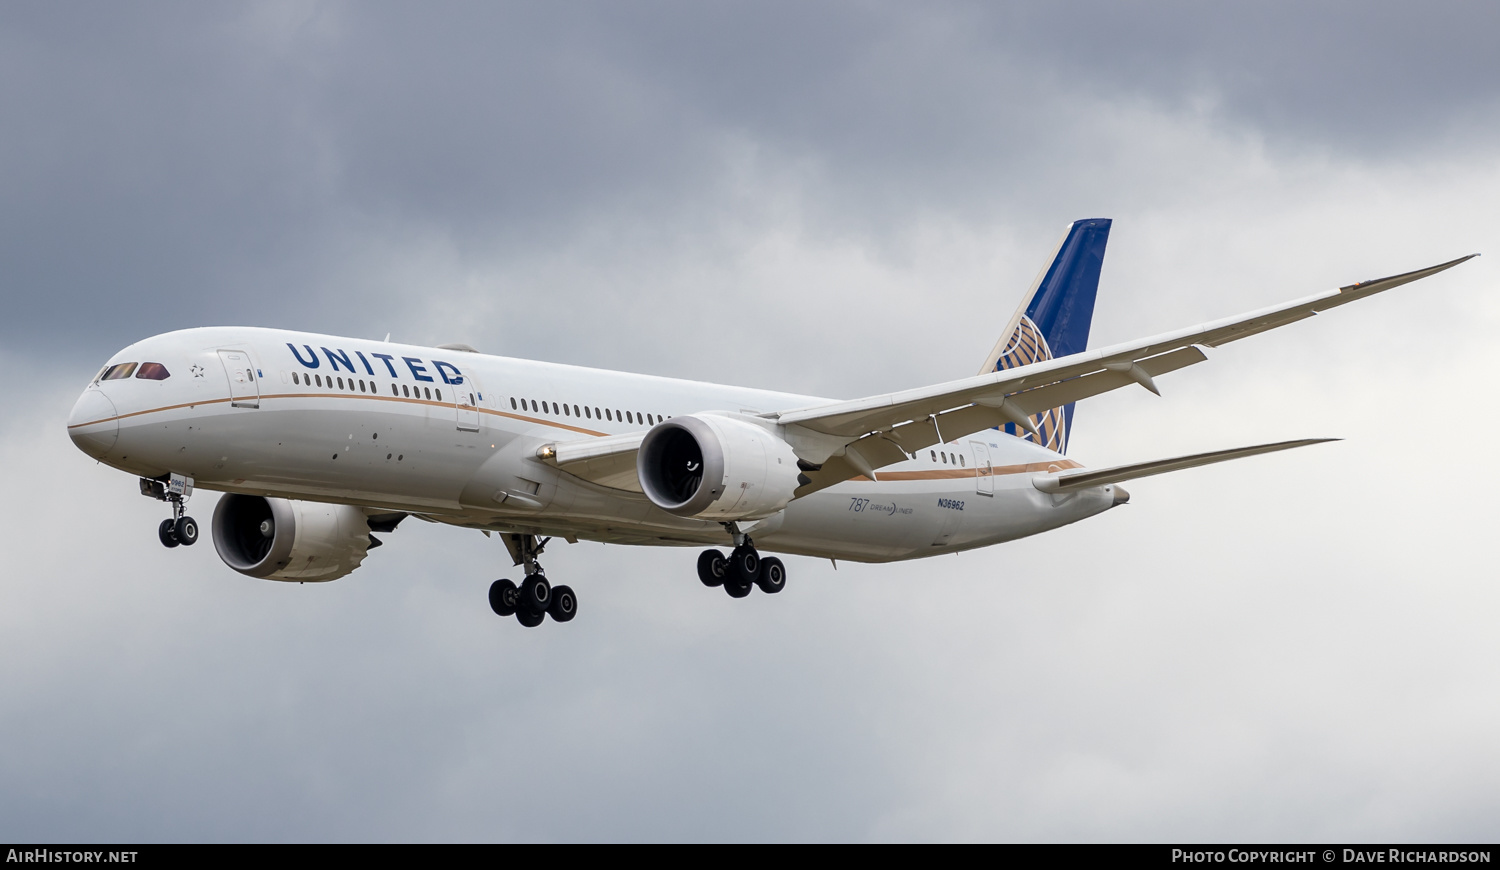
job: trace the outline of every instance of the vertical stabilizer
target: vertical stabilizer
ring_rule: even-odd
[[[980,374],[1009,369],[1048,359],[1063,357],[1086,349],[1104,254],[1112,221],[1108,219],[1089,219],[1072,222],[1060,242],[1051,261],[1039,274],[981,368]],[[1065,454],[1075,405],[1070,404],[1032,416],[1038,436],[1013,423],[1006,423],[1003,431]]]

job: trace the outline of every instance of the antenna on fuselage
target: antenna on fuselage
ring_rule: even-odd
[[[391,333],[388,332],[385,337],[384,342],[389,344]]]

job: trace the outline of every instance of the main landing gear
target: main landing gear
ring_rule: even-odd
[[[507,578],[498,580],[490,586],[489,599],[493,612],[503,617],[514,616],[523,626],[532,627],[540,625],[549,614],[555,622],[569,622],[577,613],[577,599],[572,589],[566,585],[552,586],[547,579],[537,559],[551,538],[539,541],[535,535],[510,534],[505,536],[506,545],[515,558],[516,563],[524,566],[525,578],[519,586]]]
[[[199,527],[193,518],[185,515],[185,505],[192,492],[192,479],[173,473],[164,479],[140,478],[141,494],[171,503],[173,516],[161,522],[158,528],[159,539],[164,546],[171,548],[181,545],[193,545],[199,538]]]
[[[776,594],[786,587],[786,570],[778,558],[761,558],[750,538],[726,523],[736,545],[727,558],[719,549],[703,550],[698,559],[697,568],[700,581],[707,587],[722,587],[732,598],[743,598],[749,595],[754,585],[767,594]]]

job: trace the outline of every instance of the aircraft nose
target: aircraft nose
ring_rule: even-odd
[[[80,396],[72,410],[68,422],[69,436],[80,450],[97,459],[103,457],[114,445],[118,435],[119,426],[115,406],[99,387],[90,387]]]

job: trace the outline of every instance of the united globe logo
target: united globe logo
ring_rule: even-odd
[[[1053,355],[1043,333],[1029,317],[1022,314],[1006,348],[998,357],[995,371],[1002,371],[1053,359]],[[1014,423],[1006,423],[1000,428],[1008,434],[1037,444],[1059,453],[1066,453],[1065,407],[1056,407],[1032,416],[1040,438]]]

